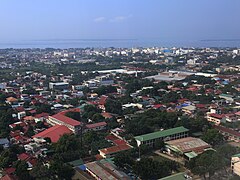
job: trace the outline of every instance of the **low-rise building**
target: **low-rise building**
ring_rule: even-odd
[[[184,138],[188,136],[188,131],[190,131],[182,126],[180,127],[178,127],[161,131],[159,131],[155,132],[134,137],[137,142],[138,146],[145,144],[150,146],[154,146],[157,140],[168,141],[176,139]]]

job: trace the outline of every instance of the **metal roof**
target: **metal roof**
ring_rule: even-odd
[[[161,131],[159,131],[143,135],[137,136],[136,135],[135,139],[142,142],[143,141],[151,140],[159,138],[168,136],[180,133],[186,132],[190,131],[188,129],[183,127],[184,126],[182,126],[174,128]]]

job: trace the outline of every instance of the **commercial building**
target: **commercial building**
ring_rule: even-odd
[[[68,89],[69,85],[69,83],[62,82],[58,82],[54,83],[55,82],[50,82],[49,85],[49,89],[56,90],[63,90]]]
[[[161,131],[159,131],[152,133],[142,135],[134,137],[137,142],[138,146],[145,144],[150,146],[154,146],[156,141],[158,140],[167,141],[183,138],[184,138],[188,136],[188,131],[190,131],[182,126],[181,126],[179,127],[178,127]]]

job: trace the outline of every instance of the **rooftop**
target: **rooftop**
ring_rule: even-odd
[[[58,141],[60,137],[64,134],[69,134],[71,133],[71,129],[70,131],[66,126],[62,125],[56,125],[43,131],[33,136],[33,138],[39,138],[37,137],[44,138],[48,137],[50,138],[53,143],[54,141],[54,143]]]
[[[174,128],[161,131],[159,131],[143,135],[137,136],[134,138],[137,140],[142,141],[140,142],[145,141],[155,139],[168,136],[180,133],[186,132],[190,131],[182,126],[181,126],[179,127]]]

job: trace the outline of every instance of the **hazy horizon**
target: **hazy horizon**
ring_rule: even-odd
[[[86,1],[80,0],[71,0],[70,2],[65,0],[21,0],[11,0],[9,1],[1,1],[0,6],[0,15],[1,19],[0,42],[4,43],[7,42],[32,41],[36,40],[39,41],[53,39],[51,40],[64,39],[68,40],[87,39],[126,39],[132,39],[137,40],[152,39],[167,42],[194,41],[224,39],[240,39],[240,25],[237,18],[240,17],[240,1],[236,0],[229,1],[227,0],[203,0],[199,1],[185,0],[154,0],[150,1],[138,0],[133,0],[129,1],[125,0],[103,0],[105,1],[91,0]]]

